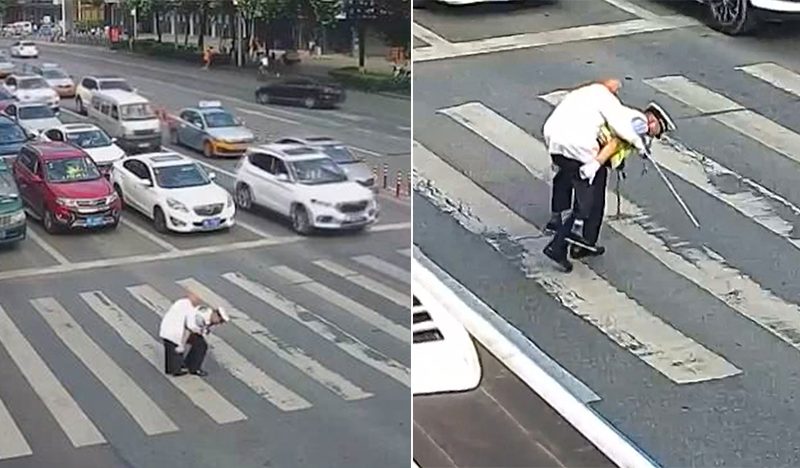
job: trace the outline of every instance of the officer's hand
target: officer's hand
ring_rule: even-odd
[[[594,178],[597,172],[601,167],[600,163],[596,160],[592,160],[592,161],[581,166],[579,171],[581,178],[589,181],[589,184],[592,184]]]

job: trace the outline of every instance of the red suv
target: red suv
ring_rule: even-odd
[[[21,197],[34,216],[41,219],[47,232],[53,233],[65,228],[116,227],[120,219],[121,209],[121,202],[110,183],[103,175],[89,155],[80,149],[62,142],[50,142],[46,143],[33,143],[23,146],[13,164],[13,172]]]

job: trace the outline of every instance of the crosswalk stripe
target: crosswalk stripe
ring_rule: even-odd
[[[389,300],[403,307],[410,307],[410,293],[402,293],[381,283],[333,261],[323,259],[312,262],[317,266],[343,278],[363,288],[380,295]]]
[[[351,313],[362,320],[372,325],[403,342],[409,342],[411,331],[392,321],[375,311],[351,299],[299,272],[286,266],[275,266],[270,269],[294,285],[299,286],[341,309]]]
[[[263,325],[232,305],[226,300],[193,278],[178,281],[177,283],[199,295],[206,302],[226,308],[231,317],[231,323],[266,348],[335,394],[349,401],[365,399],[374,395],[362,389],[339,374],[325,367],[300,348],[288,344],[275,335]]]
[[[106,387],[148,436],[177,431],[178,427],[158,406],[89,336],[84,330],[55,299],[49,297],[30,300],[31,304],[45,320],[64,343]]]
[[[1,306],[0,308],[0,341],[7,351],[11,358],[74,446],[79,447],[101,444],[107,442],[104,437],[79,406],[16,326]]]
[[[723,378],[741,373],[736,367],[652,314],[635,301],[619,291],[579,261],[570,275],[555,274],[552,270],[529,264],[536,281],[550,293],[560,298],[571,311],[594,325],[617,343],[678,384]],[[415,148],[415,166],[421,167],[425,164],[430,168],[425,176],[432,178],[440,188],[452,196],[456,195],[469,204],[472,211],[483,220],[499,220],[496,226],[490,227],[506,229],[511,236],[540,236],[541,232],[481,189],[473,182],[442,162],[434,155],[418,144]],[[496,132],[486,141],[497,141],[495,137],[503,137],[511,130],[507,124],[498,128],[490,127]],[[484,131],[492,125],[507,123],[483,118],[479,130]],[[481,108],[472,107],[469,121],[475,122],[482,118]],[[475,132],[487,139],[486,133]],[[592,298],[591,302],[576,298]],[[463,124],[462,118],[456,119]]]
[[[774,63],[758,63],[758,64],[736,67],[736,69],[762,80],[777,88],[781,89],[796,96],[800,96],[800,74],[780,66]]]
[[[411,249],[401,249],[397,251],[402,255],[410,258],[411,256]]]
[[[410,378],[409,369],[368,346],[356,338],[320,316],[285,298],[269,288],[238,273],[225,273],[223,277],[273,308],[313,331],[356,359],[405,385],[410,387]]]
[[[253,364],[220,337],[210,333],[206,339],[216,361],[225,369],[259,395],[283,411],[293,411],[311,408],[312,404],[272,378],[259,368]],[[139,285],[126,288],[128,292],[144,306],[162,318],[172,304],[168,299],[149,285]]]
[[[372,255],[363,255],[354,257],[353,260],[372,269],[406,284],[410,284],[410,272]]]
[[[203,411],[217,423],[224,424],[248,419],[239,409],[225,399],[210,385],[198,377],[193,376],[171,377],[164,373],[163,364],[163,346],[138,324],[123,310],[103,293],[98,291],[80,293],[81,298],[130,346],[136,351],[148,362],[157,369],[159,373],[189,398],[197,407]]]
[[[1,398],[0,401],[0,460],[32,455],[33,453],[31,448],[13,419]]]
[[[645,83],[657,90],[689,106],[704,112],[723,112],[710,114],[710,118],[754,140],[796,162],[800,162],[800,135],[755,112],[745,108],[741,105],[682,76],[668,76],[644,80]],[[713,101],[718,103],[727,102],[722,108],[714,108],[708,104]]]

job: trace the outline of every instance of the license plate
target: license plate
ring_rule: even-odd
[[[357,222],[361,222],[365,221],[366,218],[362,216],[352,216],[352,215],[346,217],[346,222],[352,222],[350,223]]]
[[[221,220],[218,218],[210,218],[212,219],[207,219],[203,221],[203,227],[208,229],[217,227],[221,224]]]
[[[86,222],[87,226],[92,227],[99,226],[104,224],[104,218],[100,216],[96,216],[98,217],[91,217],[87,218]]]
[[[149,147],[149,143],[139,143],[138,146],[140,148],[145,148]]]

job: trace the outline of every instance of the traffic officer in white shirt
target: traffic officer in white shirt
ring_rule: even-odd
[[[177,376],[185,375],[187,372],[202,377],[208,374],[201,368],[208,347],[204,337],[209,334],[212,327],[228,321],[229,317],[225,310],[221,308],[212,308],[205,304],[194,294],[190,292],[186,298],[176,301],[165,314],[161,322],[159,334],[163,341],[165,353],[165,372],[170,375]],[[185,353],[187,344],[190,352]]]

